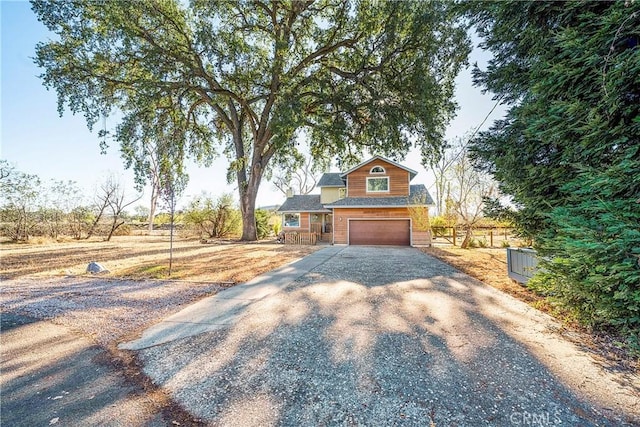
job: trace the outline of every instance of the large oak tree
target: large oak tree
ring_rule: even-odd
[[[187,155],[203,161],[220,152],[230,157],[229,175],[237,181],[243,222],[243,240],[256,240],[255,201],[260,182],[272,162],[285,163],[289,156],[298,155],[295,135],[304,128],[309,136],[312,156],[326,159],[337,155],[351,161],[366,149],[400,159],[415,142],[436,146],[441,143],[444,128],[456,108],[452,98],[455,78],[469,51],[466,33],[450,12],[448,2],[354,1],[340,0],[308,1],[215,1],[193,0],[187,4],[176,0],[138,1],[54,1],[32,0],[33,11],[57,38],[37,45],[36,63],[43,68],[44,85],[57,91],[60,113],[66,108],[85,115],[90,128],[103,115],[118,110],[126,123],[143,123],[156,112],[168,115],[177,131],[174,144],[182,146],[172,161],[181,162]],[[116,128],[116,140],[129,145],[137,141],[124,125]],[[154,125],[140,129],[154,132]],[[126,153],[140,152],[129,148]]]

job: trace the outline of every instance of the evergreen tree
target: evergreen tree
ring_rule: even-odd
[[[482,45],[495,55],[486,70],[474,69],[475,82],[512,105],[507,116],[474,140],[471,149],[477,163],[495,176],[500,183],[502,192],[511,195],[517,207],[514,217],[523,233],[532,236],[543,260],[543,271],[530,284],[547,293],[575,312],[578,318],[591,325],[619,327],[637,346],[640,327],[640,71],[640,2],[566,2],[487,2],[465,4],[468,15],[484,40]]]

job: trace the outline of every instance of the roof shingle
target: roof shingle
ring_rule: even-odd
[[[326,208],[355,207],[402,207],[410,205],[433,205],[434,203],[432,198],[423,184],[410,185],[410,193],[409,197],[404,196],[388,197],[349,197],[335,201],[335,202],[325,205]]]
[[[286,200],[278,210],[278,212],[325,212],[329,213],[330,211],[323,206],[320,201],[320,195],[295,195],[286,199]]]
[[[345,183],[342,177],[341,178],[341,173],[324,173],[321,177],[316,186],[319,187],[345,187]]]

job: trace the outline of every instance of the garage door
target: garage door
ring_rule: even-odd
[[[410,246],[410,220],[349,220],[349,245],[385,245]]]

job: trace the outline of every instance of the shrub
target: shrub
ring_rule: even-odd
[[[269,221],[270,215],[268,211],[261,209],[255,210],[256,226],[256,230],[258,239],[264,239],[270,235],[271,229],[269,225]]]
[[[538,244],[542,271],[529,282],[532,287],[550,296],[573,312],[578,320],[592,327],[614,328],[626,335],[628,346],[640,352],[637,339],[640,332],[640,226],[640,205],[638,197],[640,187],[637,172],[640,168],[640,162],[622,162],[605,170],[594,170],[564,187],[581,197],[575,204],[554,209],[550,217],[556,227],[556,234],[546,238]]]
[[[230,194],[223,194],[215,200],[206,195],[195,199],[190,203],[184,213],[184,222],[196,230],[202,236],[210,238],[223,238],[238,234],[241,226],[241,215],[239,211],[235,206],[233,198]]]
[[[275,236],[278,236],[280,232],[282,229],[282,225],[280,221],[274,222],[272,229]]]
[[[127,236],[131,235],[132,231],[132,227],[128,224],[124,224],[116,228],[116,229],[113,234],[115,236]]]

